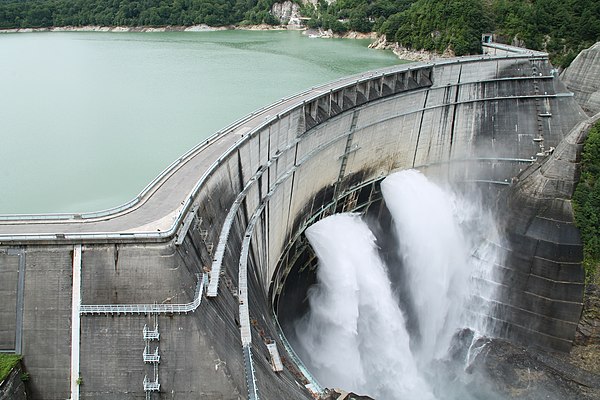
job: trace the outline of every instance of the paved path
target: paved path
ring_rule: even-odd
[[[362,80],[380,76],[384,74],[433,64],[412,63],[395,66],[344,78],[334,82],[320,86],[270,105],[242,119],[211,139],[209,143],[197,147],[168,173],[160,177],[140,199],[130,207],[114,213],[94,218],[59,215],[38,216],[34,218],[23,216],[8,217],[0,215],[0,245],[16,241],[67,239],[78,240],[82,239],[101,240],[118,235],[122,238],[131,237],[157,238],[166,236],[166,232],[173,234],[184,207],[202,176],[211,169],[213,165],[219,158],[248,132],[262,125],[269,119],[321,94]],[[435,64],[451,64],[459,62],[477,62],[483,59],[488,60],[498,58],[525,58],[533,56],[521,54],[508,57],[473,56],[468,58],[439,60]]]
[[[162,177],[138,203],[128,209],[106,216],[94,218],[68,218],[49,215],[33,219],[26,216],[0,219],[0,243],[16,240],[10,236],[62,235],[77,236],[116,234],[149,234],[171,230],[182,210],[185,202],[189,197],[198,181],[222,155],[249,131],[263,124],[265,120],[285,111],[291,107],[333,88],[354,82],[358,79],[370,77],[377,73],[366,73],[342,79],[320,87],[315,88],[273,104],[245,118],[215,139],[207,145],[201,146],[169,173]]]

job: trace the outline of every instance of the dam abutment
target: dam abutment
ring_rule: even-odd
[[[175,396],[179,398],[308,398],[320,388],[288,350],[273,312],[287,312],[279,303],[283,287],[294,279],[296,261],[307,257],[301,232],[312,222],[336,211],[362,211],[371,206],[380,207],[379,181],[392,172],[413,167],[449,180],[502,188],[535,161],[550,157],[574,126],[585,118],[569,92],[560,83],[545,54],[529,53],[500,57],[471,57],[426,64],[411,64],[366,74],[314,89],[245,120],[222,137],[221,147],[229,149],[211,160],[211,170],[197,171],[202,183],[177,218],[170,237],[148,232],[136,238],[136,224],[119,235],[104,235],[101,240],[77,231],[61,231],[56,238],[31,239],[32,233],[0,236],[0,257],[16,289],[20,275],[13,270],[19,263],[15,248],[26,254],[22,332],[24,363],[31,374],[31,385],[38,398],[67,398],[70,394],[71,310],[73,275],[73,246],[82,243],[80,341],[78,398],[117,399],[125,393],[132,398]],[[561,263],[578,264],[576,250],[572,259],[550,261],[540,253],[533,270],[510,265],[515,294],[506,298],[506,329],[525,329],[515,339],[565,351],[576,333],[569,328],[578,320],[579,282]],[[18,303],[19,290],[6,287],[12,303],[1,311],[2,325],[19,332],[17,314],[7,311]],[[534,284],[540,289],[533,299],[522,281],[533,282],[541,270],[554,277]],[[1,331],[2,346],[16,346],[12,334]],[[145,338],[144,327],[160,331],[160,340]],[[152,361],[154,349],[159,349],[160,362]],[[539,321],[521,328],[521,319]],[[538,341],[549,335],[557,340]],[[572,308],[556,305],[571,302]],[[56,366],[48,369],[49,358]],[[566,284],[561,273],[570,276]]]

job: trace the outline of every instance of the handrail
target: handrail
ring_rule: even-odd
[[[132,207],[142,200],[149,192],[156,190],[159,186],[155,187],[164,177],[175,171],[177,166],[205,147],[241,125],[257,115],[275,107],[285,101],[289,101],[306,95],[314,91],[328,86],[335,82],[348,79],[346,76],[330,82],[324,83],[282,98],[277,102],[261,107],[248,114],[236,120],[199,143],[179,157],[168,166],[156,177],[151,182],[147,184],[137,196],[121,205],[97,211],[76,213],[18,214],[0,214],[0,221],[19,220],[52,220],[75,219],[89,219],[113,215],[127,209]],[[362,76],[370,72],[365,72],[354,75],[357,76]],[[385,68],[393,70],[394,66]]]
[[[141,202],[144,197],[159,187],[158,183],[168,175],[176,171],[177,167],[196,153],[202,150],[211,143],[215,141],[258,114],[275,107],[278,103],[272,103],[256,110],[238,119],[233,122],[196,145],[167,166],[164,170],[142,189],[142,191],[134,198],[120,205],[102,210],[90,212],[72,213],[22,214],[0,214],[0,221],[21,220],[53,220],[76,219],[89,219],[103,217],[113,215],[132,207]],[[311,90],[304,90],[306,91],[297,93],[287,98],[283,97],[280,101],[290,100],[305,94]]]
[[[271,104],[241,118],[216,133],[187,152],[175,161],[150,183],[144,189],[138,196],[121,206],[97,212],[76,214],[72,213],[62,214],[0,215],[0,221],[18,221],[39,220],[43,221],[86,220],[94,218],[109,217],[133,208],[153,191],[158,189],[167,175],[171,174],[194,154],[201,150],[206,146],[230,133],[241,126],[245,122],[279,105],[283,102],[290,101],[303,96],[307,97],[301,102],[293,102],[286,108],[275,116],[271,116],[252,129],[239,139],[216,160],[210,166],[200,178],[184,202],[171,227],[167,230],[159,232],[107,232],[52,234],[26,234],[0,235],[0,241],[37,241],[41,240],[52,241],[59,239],[80,240],[106,240],[141,239],[164,240],[173,237],[193,204],[200,188],[215,171],[223,159],[228,157],[245,142],[270,123],[300,107],[307,102],[311,102],[328,93],[369,81],[382,78],[390,74],[419,70],[426,68],[451,64],[476,62],[484,60],[521,59],[531,59],[533,54],[523,54],[470,56],[452,59],[444,59],[433,62],[403,64],[342,78],[335,81],[316,86]],[[328,88],[327,93],[318,90]],[[337,82],[345,83],[330,87]],[[543,54],[540,58],[547,59]]]
[[[194,298],[192,302],[183,304],[122,304],[100,305],[80,305],[80,314],[84,315],[87,314],[114,314],[118,315],[123,314],[176,314],[192,312],[196,310],[201,303],[202,295],[207,278],[206,274],[197,274],[198,280]]]
[[[252,129],[244,135],[241,139],[237,141],[216,160],[197,183],[185,202],[181,212],[174,225],[169,231],[170,233],[180,223],[183,216],[191,206],[201,186],[204,182],[214,171],[220,163],[222,159],[226,158],[242,145],[246,141],[269,124],[281,116],[291,112],[304,104],[304,103],[313,101],[324,95],[316,90],[328,86],[332,83],[327,83],[313,88],[289,98],[288,100],[297,97],[313,93],[313,95],[304,100],[302,104],[296,103],[291,105],[275,116],[268,118],[261,124]],[[416,63],[406,67],[406,64],[386,68],[381,71],[376,71],[355,75],[358,79],[353,82],[352,77],[339,79],[336,81],[348,80],[348,84],[336,88],[336,90],[386,76],[389,73],[394,73],[404,71],[418,70],[428,68],[439,63]],[[500,59],[505,58],[500,56],[477,56],[475,57],[467,57],[459,59],[458,62],[473,62],[485,59]],[[517,58],[531,58],[525,55],[511,56]],[[438,64],[455,63],[458,61],[452,61],[441,62]]]
[[[485,47],[503,50],[515,54],[524,54],[540,56],[547,56],[548,54],[544,52],[514,46],[510,45],[493,42],[484,42],[481,47]]]

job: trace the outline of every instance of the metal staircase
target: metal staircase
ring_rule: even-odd
[[[157,317],[155,314],[155,329],[150,329],[145,323],[143,330],[143,337],[146,343],[143,353],[143,360],[145,364],[152,364],[153,370],[153,380],[148,379],[147,374],[144,378],[143,383],[144,390],[146,394],[146,399],[150,400],[153,392],[160,392],[159,373],[158,369],[160,361],[159,347],[157,346],[152,352],[151,348],[154,341],[160,341],[160,335],[158,325]]]
[[[143,355],[143,359],[145,363],[160,363],[160,360],[159,349],[157,346],[154,351],[155,352],[151,352],[149,343],[147,343],[144,349]]]

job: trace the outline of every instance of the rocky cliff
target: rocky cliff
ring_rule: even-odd
[[[399,58],[403,60],[418,61],[430,61],[441,58],[447,58],[456,56],[451,49],[447,49],[443,54],[439,54],[430,51],[409,49],[400,45],[398,42],[389,42],[387,39],[385,34],[378,36],[376,40],[368,46],[369,48],[383,50],[391,50]]]
[[[561,74],[561,78],[566,85],[568,89],[574,92],[576,99],[584,110],[590,115],[600,112],[600,41],[596,44],[580,53],[566,70]]]
[[[271,9],[271,14],[277,18],[282,25],[287,25],[289,29],[300,29],[302,26],[300,18],[301,18],[299,5],[289,0],[282,2],[274,3]]]

